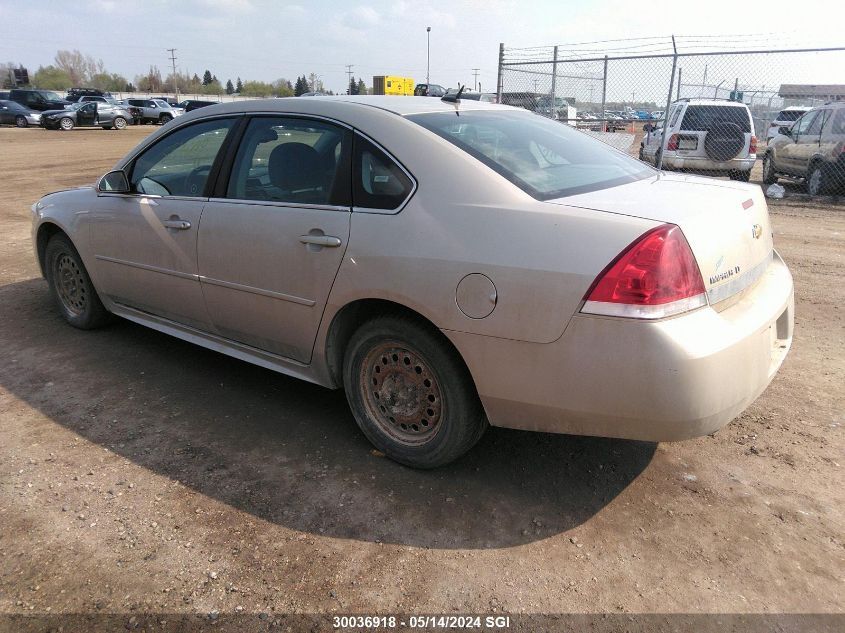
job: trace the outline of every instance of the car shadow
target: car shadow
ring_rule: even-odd
[[[52,306],[44,280],[35,279],[0,287],[0,385],[57,423],[155,473],[180,481],[202,494],[260,518],[299,531],[342,538],[436,548],[494,548],[518,545],[564,532],[587,521],[624,490],[649,465],[657,446],[651,443],[533,433],[491,428],[476,448],[458,462],[433,471],[418,471],[401,466],[376,453],[356,427],[341,391],[332,391],[271,372],[125,321],[95,332],[79,331],[65,324]]]

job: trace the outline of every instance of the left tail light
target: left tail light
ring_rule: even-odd
[[[757,137],[753,135],[752,134],[750,141],[749,152],[752,153],[756,153],[757,151]]]
[[[689,245],[680,228],[672,224],[664,224],[645,233],[618,255],[598,276],[584,297],[583,313],[644,319],[656,319],[674,315],[707,305],[706,292],[699,268]]]

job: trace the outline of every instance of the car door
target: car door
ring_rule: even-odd
[[[351,129],[335,122],[292,116],[256,116],[248,122],[237,150],[224,169],[216,192],[203,213],[198,242],[199,275],[211,323],[221,336],[303,363],[310,362],[314,342],[331,287],[347,246],[351,212],[350,183]]]
[[[4,124],[13,123],[15,114],[11,109],[9,105],[5,102],[0,102],[0,124]]]
[[[822,130],[830,110],[826,108],[817,111],[817,115],[813,118],[808,126],[802,130],[793,149],[796,166],[799,170],[799,174],[806,174],[811,158],[818,153],[820,144]]]
[[[807,153],[799,147],[801,143],[802,137],[806,137],[806,133],[815,120],[820,111],[813,110],[803,115],[790,129],[790,136],[791,142],[784,144],[781,149],[778,164],[778,168],[791,174],[796,175],[805,175],[807,166],[806,161],[802,162],[801,155]]]
[[[91,238],[98,291],[117,303],[200,329],[210,329],[199,280],[196,260],[197,238],[202,211],[207,199],[206,188],[218,157],[238,117],[224,117],[199,121],[176,129],[145,149],[126,167],[131,190],[129,194],[100,193],[96,207],[91,213]]]
[[[79,126],[94,126],[97,118],[97,103],[94,101],[89,101],[76,110],[76,124]]]

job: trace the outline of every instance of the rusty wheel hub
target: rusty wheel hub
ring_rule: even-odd
[[[431,439],[439,429],[443,411],[441,390],[436,377],[419,354],[398,343],[384,343],[373,348],[366,356],[361,371],[360,386],[368,412],[384,431],[399,441],[410,445],[421,444]]]
[[[66,309],[72,314],[77,316],[83,313],[87,304],[87,294],[82,272],[74,259],[67,254],[62,254],[57,258],[55,281],[59,296]]]

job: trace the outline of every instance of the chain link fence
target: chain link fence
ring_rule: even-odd
[[[830,76],[839,77],[835,69],[845,68],[845,47],[779,50],[701,50],[702,44],[691,44],[689,52],[673,40],[628,45],[624,53],[559,46],[520,48],[500,46],[497,94],[500,103],[523,107],[573,126],[658,167],[763,183],[766,187],[778,181],[789,192],[807,191],[814,195],[845,192],[845,84],[824,83]],[[648,51],[637,54],[638,45]],[[774,187],[772,196],[783,193]]]

